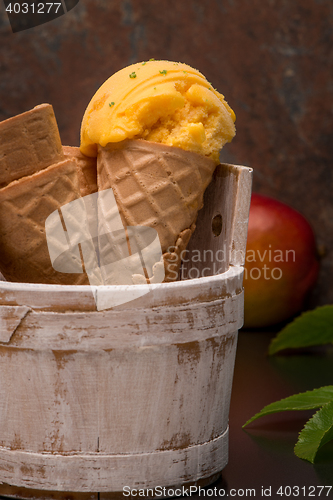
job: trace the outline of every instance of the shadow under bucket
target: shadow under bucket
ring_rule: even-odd
[[[1,282],[0,289],[0,456],[0,494],[11,498],[107,499],[122,494],[124,487],[141,489],[212,483],[228,462],[228,418],[238,330],[243,323],[243,300],[242,281],[251,186],[251,169],[222,164],[217,169],[212,183],[205,195],[205,209],[199,213],[197,227],[187,252],[187,267],[183,265],[182,281],[151,285],[150,293],[113,309],[97,311],[95,299],[106,287],[24,284]],[[217,275],[212,269],[217,260],[202,262],[191,258],[195,251],[211,250],[215,256],[222,244],[228,247],[228,259],[217,263],[223,271]],[[200,277],[192,277],[194,268]]]

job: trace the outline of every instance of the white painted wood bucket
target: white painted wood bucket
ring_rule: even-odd
[[[218,248],[218,238],[227,239],[231,251],[224,273],[171,283],[151,285],[151,293],[112,309],[97,312],[95,298],[104,288],[20,284],[0,282],[0,494],[13,498],[106,499],[122,492],[124,487],[140,489],[210,483],[218,476],[228,460],[228,417],[238,329],[242,326],[243,316],[242,279],[251,184],[251,169],[226,165],[219,168],[213,184],[207,194],[205,217],[213,218],[222,212],[223,228],[220,235],[207,236],[205,242]],[[214,201],[213,190],[221,192],[221,185],[229,187],[227,196],[229,201],[223,209]],[[189,252],[198,247],[198,242],[194,237]],[[119,287],[119,293],[126,293],[125,287]],[[211,208],[210,198],[216,209]]]

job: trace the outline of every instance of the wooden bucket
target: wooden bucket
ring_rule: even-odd
[[[37,285],[0,282],[0,494],[12,498],[106,499],[122,493],[125,489],[169,488],[192,484],[208,484],[217,478],[228,459],[228,416],[238,329],[242,326],[243,314],[242,278],[251,182],[251,169],[224,165],[218,168],[213,183],[206,195],[206,220],[220,214],[223,222],[219,236],[211,229],[204,243],[216,247],[227,238],[231,253],[224,265],[228,270],[219,274],[171,283],[151,285],[151,293],[112,309],[97,312],[95,298],[105,287]],[[227,198],[217,204],[213,192],[220,193],[227,188]],[[194,236],[188,255],[198,248],[198,240]],[[125,287],[118,287],[120,293],[125,293]],[[200,264],[207,270],[206,262]]]

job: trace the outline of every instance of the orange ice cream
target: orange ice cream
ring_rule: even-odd
[[[88,156],[97,156],[97,145],[104,147],[109,143],[116,143],[128,139],[140,139],[177,147],[206,156],[219,163],[219,153],[225,143],[230,142],[235,134],[235,114],[224,99],[223,95],[216,91],[200,72],[185,64],[167,61],[150,61],[134,64],[119,71],[112,76],[100,87],[91,100],[85,112],[81,127],[81,152]]]

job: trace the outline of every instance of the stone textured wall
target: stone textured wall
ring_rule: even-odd
[[[329,0],[192,0],[185,1],[156,0],[81,0],[73,10],[56,20],[33,29],[12,34],[2,1],[0,5],[0,121],[44,102],[53,104],[64,144],[78,145],[80,122],[86,106],[93,94],[104,80],[125,65],[150,58],[183,61],[199,69],[226,98],[237,114],[237,138],[223,150],[222,160],[254,167],[254,190],[277,198],[288,203],[303,213],[313,225],[322,256],[321,275],[314,297],[315,304],[333,303],[333,181],[333,2]]]

